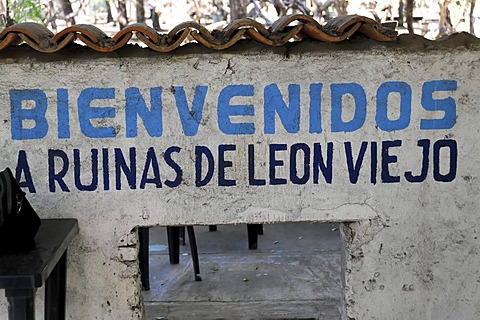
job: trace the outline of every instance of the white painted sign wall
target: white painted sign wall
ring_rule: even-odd
[[[310,221],[364,221],[346,226],[346,312],[352,318],[412,318],[441,318],[445,313],[468,319],[478,317],[478,277],[473,266],[478,265],[477,217],[478,165],[478,74],[479,62],[477,49],[442,49],[423,52],[377,47],[372,51],[322,50],[284,55],[256,49],[239,53],[198,53],[171,55],[115,56],[90,55],[38,60],[34,54],[29,58],[0,57],[0,144],[3,150],[0,167],[14,167],[31,203],[42,217],[74,217],[79,219],[81,231],[70,251],[68,310],[71,319],[141,317],[136,250],[130,230],[140,225],[224,224],[254,222]],[[375,274],[376,285],[364,285]]]

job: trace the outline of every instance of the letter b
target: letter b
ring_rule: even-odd
[[[45,92],[39,89],[28,89],[24,90],[9,90],[11,111],[11,129],[12,139],[15,140],[40,139],[46,137],[48,130],[48,123],[45,116],[47,109],[47,98]],[[22,109],[22,101],[34,101],[35,107],[27,109]],[[35,124],[32,128],[24,128],[23,120],[33,120]]]

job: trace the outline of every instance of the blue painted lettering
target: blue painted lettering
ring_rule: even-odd
[[[181,150],[181,148],[177,146],[173,146],[168,148],[165,152],[165,154],[164,158],[166,163],[175,171],[176,175],[175,179],[173,180],[166,180],[164,184],[171,188],[179,186],[182,181],[183,175],[183,171],[179,165],[174,161],[172,157],[172,153],[179,153]]]
[[[382,141],[382,163],[381,178],[383,183],[397,183],[401,180],[399,176],[394,176],[390,175],[389,168],[389,164],[397,162],[397,156],[389,154],[389,149],[394,147],[398,147],[402,145],[402,140],[396,140],[392,141]]]
[[[29,193],[36,193],[36,189],[35,189],[29,165],[27,159],[27,155],[25,151],[24,150],[20,150],[18,156],[16,171],[15,176],[18,183],[20,187],[24,188],[28,188]],[[22,174],[22,172],[26,180],[22,181],[21,179]]]
[[[67,155],[64,151],[58,150],[48,150],[48,166],[49,188],[50,192],[56,192],[55,181],[56,181],[60,187],[63,192],[70,192],[70,191],[63,179],[68,171],[69,165],[69,160]],[[58,159],[62,161],[62,167],[60,172],[56,173],[55,166],[55,159]]]
[[[375,185],[377,182],[377,173],[378,157],[377,146],[377,142],[371,142],[371,168],[370,180],[373,185]]]
[[[290,179],[293,184],[303,185],[307,183],[310,177],[310,149],[308,145],[303,143],[298,143],[291,146],[290,151]],[[303,172],[301,177],[298,176],[298,170],[297,155],[300,150],[303,155]]]
[[[378,88],[376,98],[377,106],[376,117],[376,121],[378,128],[384,131],[388,131],[401,130],[407,128],[410,123],[411,114],[412,92],[411,88],[406,82],[385,82]],[[400,93],[400,107],[398,120],[390,120],[388,117],[388,97],[393,92]]]
[[[368,142],[364,141],[363,141],[361,145],[359,153],[357,158],[354,164],[353,157],[351,142],[346,142],[344,143],[345,147],[347,166],[348,169],[350,182],[353,184],[356,184],[358,180],[360,169],[361,168],[366,151],[367,150]]]
[[[309,95],[310,101],[310,108],[309,110],[310,118],[309,133],[322,133],[321,116],[321,97],[323,85],[322,83],[314,83],[310,85]]]
[[[70,139],[70,125],[69,108],[68,89],[57,89],[57,109],[58,131],[58,139]]]
[[[326,162],[322,154],[322,146],[318,143],[314,143],[313,164],[313,183],[318,185],[319,181],[320,171],[321,171],[323,176],[326,183],[331,184],[333,177],[333,152],[334,150],[332,142],[327,142],[327,151]]]
[[[195,170],[196,176],[195,185],[198,187],[204,186],[210,182],[213,176],[214,170],[214,159],[212,153],[208,147],[202,146],[195,146]],[[207,160],[207,172],[202,180],[202,167],[203,169],[202,160],[204,155]]]
[[[418,176],[414,176],[412,172],[410,171],[405,172],[405,176],[406,180],[413,183],[417,183],[422,182],[426,179],[428,171],[429,163],[430,141],[431,140],[426,139],[422,139],[417,142],[417,146],[421,147],[422,149],[422,162],[421,171],[419,175]]]
[[[138,134],[137,129],[137,120],[138,116],[142,119],[147,133],[152,137],[161,137],[163,128],[162,119],[162,88],[160,87],[150,88],[150,103],[151,105],[150,110],[147,108],[145,100],[140,92],[140,89],[131,87],[125,90],[126,102],[125,110],[126,118],[126,134],[127,138],[137,137]]]
[[[130,189],[136,189],[136,149],[132,146],[129,150],[129,159],[130,165],[127,165],[125,158],[121,149],[117,148],[114,149],[115,165],[116,190],[121,190],[122,188],[121,183],[122,177],[121,173],[123,172],[127,180]]]
[[[92,107],[91,104],[94,100],[105,99],[115,99],[115,88],[88,88],[83,90],[78,97],[78,113],[81,132],[87,137],[92,138],[111,138],[116,137],[116,132],[114,126],[97,127],[92,125],[91,120],[96,119],[101,119],[114,118],[116,114],[115,108],[111,107]]]
[[[161,188],[162,186],[158,161],[153,147],[150,147],[147,152],[145,164],[140,184],[140,189],[145,189],[146,184],[149,183],[154,184],[156,188]],[[149,178],[149,173],[151,167],[152,169],[153,177]]]
[[[444,182],[450,182],[454,180],[456,176],[457,168],[457,160],[458,156],[457,143],[455,140],[439,140],[434,143],[433,149],[433,173],[435,181]],[[450,152],[449,153],[449,168],[447,173],[443,174],[440,171],[440,152],[442,148],[448,148]]]
[[[104,189],[105,191],[110,190],[110,185],[109,166],[109,152],[108,148],[102,148],[102,158],[103,178],[103,183]]]
[[[189,109],[185,92],[184,88],[180,86],[173,88],[177,107],[180,118],[185,135],[190,136],[195,136],[198,131],[199,125],[202,119],[202,114],[205,103],[206,96],[208,88],[207,86],[196,86],[191,110]]]
[[[421,130],[427,130],[450,129],[455,125],[456,119],[456,102],[451,96],[444,99],[433,99],[434,92],[443,91],[457,91],[457,81],[453,80],[438,80],[436,81],[429,81],[424,83],[422,87],[422,97],[421,102],[424,109],[428,111],[444,111],[444,117],[440,119],[421,119],[420,126]]]
[[[275,134],[275,116],[277,113],[286,131],[290,133],[298,133],[300,126],[300,85],[296,84],[291,84],[288,86],[289,98],[289,107],[285,102],[279,89],[276,84],[266,85],[264,92],[264,133],[269,134]]]
[[[74,163],[74,179],[76,188],[81,191],[95,191],[98,186],[98,149],[91,149],[91,172],[92,178],[90,184],[84,185],[81,181],[81,166],[80,149],[73,149]]]
[[[366,94],[363,88],[358,83],[343,83],[341,84],[331,84],[331,128],[332,132],[352,132],[357,130],[363,126],[366,118]],[[355,109],[353,117],[350,121],[344,122],[342,119],[343,101],[343,96],[347,94],[351,95],[354,99],[355,103]]]
[[[217,110],[219,128],[223,133],[231,135],[238,135],[253,134],[255,131],[254,123],[246,122],[240,122],[232,123],[230,117],[235,116],[254,116],[254,105],[231,105],[230,102],[231,99],[238,96],[243,97],[249,97],[254,95],[254,85],[227,85],[219,94]]]
[[[287,183],[287,180],[284,178],[277,178],[276,175],[276,167],[280,167],[284,165],[284,161],[276,159],[276,155],[275,155],[277,151],[283,151],[287,150],[287,145],[285,144],[270,144],[269,147],[269,157],[270,161],[269,172],[270,184],[273,185],[282,185]]]
[[[266,180],[262,179],[256,179],[255,176],[255,148],[253,144],[249,144],[248,147],[248,163],[249,181],[249,185],[259,186],[263,186],[266,185]]]
[[[45,92],[39,89],[33,89],[29,90],[9,90],[11,113],[11,131],[12,139],[15,140],[40,139],[46,137],[48,130],[48,123],[45,116],[48,104]],[[27,109],[22,108],[22,101],[32,101],[35,103],[35,107]],[[32,128],[24,128],[23,123],[24,120],[33,120],[35,124]]]
[[[218,182],[219,186],[234,186],[236,185],[236,181],[232,179],[226,179],[225,176],[225,169],[233,166],[233,165],[232,161],[229,161],[225,160],[225,152],[229,151],[233,151],[237,149],[235,145],[219,145],[218,148]]]

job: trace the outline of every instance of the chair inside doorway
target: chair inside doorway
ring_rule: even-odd
[[[150,291],[142,291],[148,319],[201,319],[224,318],[289,319],[306,319],[310,318],[341,319],[342,299],[341,264],[341,237],[336,223],[303,223],[289,223],[267,224],[263,226],[264,235],[258,238],[256,250],[249,250],[248,234],[245,230],[245,225],[220,225],[214,233],[209,226],[195,226],[195,231],[202,281],[196,281],[192,275],[194,268],[189,238],[187,236],[185,246],[179,245],[179,264],[170,264],[168,237],[167,227],[151,227],[149,233]]]

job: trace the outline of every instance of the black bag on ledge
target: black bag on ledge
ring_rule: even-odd
[[[41,223],[40,219],[25,197],[25,192],[22,191],[10,169],[6,168],[4,171],[0,172],[0,255],[18,253],[32,250],[36,246],[34,237],[37,233]]]

